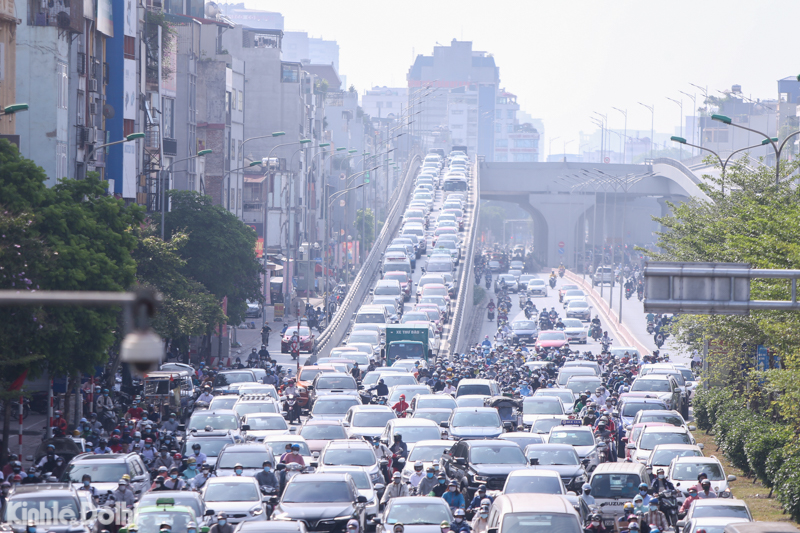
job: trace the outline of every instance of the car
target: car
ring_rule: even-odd
[[[649,424],[636,424],[626,427],[625,434],[621,439],[624,444],[625,453],[624,458],[631,459],[634,448],[628,448],[628,444],[636,442],[645,426],[649,426],[653,427],[658,426],[669,426],[665,423],[651,423]]]
[[[281,407],[276,400],[270,395],[251,394],[253,395],[240,396],[238,401],[234,404],[232,409],[240,418],[251,414],[266,413],[281,414]]]
[[[419,408],[412,413],[411,418],[429,420],[435,422],[439,427],[444,422],[448,422],[453,409],[447,408]]]
[[[641,482],[651,486],[650,477],[644,466],[640,463],[620,462],[606,462],[598,466],[592,473],[589,483],[592,488],[591,494],[595,499],[596,506],[603,509],[602,516],[606,529],[615,529],[616,519],[628,513],[623,512],[625,501],[631,501],[638,493]]]
[[[311,329],[307,326],[295,326],[287,329],[281,338],[281,353],[290,353],[291,349],[291,340],[293,335],[297,334],[299,338],[299,348],[300,352],[313,353],[316,344],[315,337]]]
[[[572,368],[577,367],[584,368],[588,368],[593,370],[596,376],[601,376],[602,372],[600,367],[598,363],[594,361],[587,360],[581,359],[576,360],[567,361],[563,364],[562,368]]]
[[[642,463],[646,462],[653,448],[659,444],[696,444],[694,438],[686,428],[669,425],[664,425],[654,426],[646,423],[637,440],[633,444],[629,443],[627,447],[631,452],[630,456],[632,460],[641,462]]]
[[[213,467],[215,466],[220,452],[225,445],[243,441],[238,434],[232,434],[228,431],[222,431],[202,430],[200,431],[190,431],[183,441],[180,452],[185,457],[189,454],[193,453],[193,446],[199,443],[201,453],[206,454],[206,462]]]
[[[486,438],[495,438],[504,432],[504,426],[497,409],[490,407],[465,407],[453,409],[449,421],[441,426],[448,428],[449,435],[455,439]]]
[[[442,434],[439,425],[430,420],[419,418],[399,418],[389,421],[380,436],[380,441],[389,447],[392,443],[394,434],[401,434],[402,440],[408,445],[424,440],[439,440]]]
[[[412,289],[413,281],[407,273],[402,271],[391,271],[384,273],[383,279],[396,280],[399,282],[404,295],[404,300],[409,302]],[[413,250],[413,245],[411,245],[411,246]]]
[[[645,464],[651,471],[655,473],[659,467],[667,470],[673,459],[681,457],[704,457],[703,452],[698,445],[675,444],[665,444],[661,445],[656,445],[653,449]]]
[[[328,396],[354,396],[358,397],[358,385],[354,377],[348,373],[336,372],[325,372],[317,375],[311,383],[309,397],[309,402],[312,407],[321,398]],[[348,369],[353,368],[354,362],[349,364],[344,361],[339,361],[348,364]],[[332,367],[336,362],[328,362]]]
[[[240,436],[240,430],[241,426],[240,417],[231,409],[209,410],[195,411],[190,418],[186,426],[189,431],[200,431],[210,428],[211,431],[228,431]]]
[[[590,472],[600,464],[600,458],[598,445],[591,427],[574,425],[563,425],[564,422],[581,422],[578,420],[567,420],[562,422],[561,426],[553,427],[548,435],[547,440],[547,444],[567,444],[573,446],[588,472]]]
[[[431,389],[427,385],[419,384],[415,385],[399,385],[390,387],[389,394],[387,398],[387,405],[392,406],[399,401],[401,395],[405,396],[406,402],[411,402],[416,395],[427,395],[432,393]]]
[[[570,389],[553,387],[555,388],[540,388],[535,391],[532,396],[535,398],[543,396],[552,396],[561,399],[565,412],[572,412],[576,398]]]
[[[510,472],[506,479],[502,492],[504,494],[545,494],[566,495],[567,491],[558,472],[550,469],[519,469]]]
[[[654,393],[655,396],[665,402],[670,410],[674,410],[679,412],[683,412],[683,390],[671,375],[655,374],[637,377],[631,385],[630,392],[639,392]]]
[[[739,499],[727,498],[708,498],[696,500],[693,502],[682,521],[677,522],[680,529],[689,521],[698,518],[735,518],[741,521],[753,522],[753,517],[745,501]]]
[[[150,490],[152,481],[147,469],[138,453],[102,454],[85,453],[75,456],[67,466],[61,478],[62,483],[70,483],[76,490],[82,487],[82,478],[84,474],[89,474],[92,478],[92,485],[100,493],[112,492],[117,488],[119,480],[125,475],[130,476],[130,487],[136,498]]]
[[[505,432],[497,438],[514,442],[522,449],[531,444],[540,444],[544,443],[544,438],[540,435],[522,431],[517,431],[513,432]]]
[[[384,405],[354,405],[348,409],[344,417],[342,424],[350,438],[357,437],[378,437],[382,432],[389,420],[396,418],[394,411],[388,406]]]
[[[540,349],[545,349],[554,348],[559,349],[570,343],[564,331],[554,330],[547,330],[539,333],[535,345],[537,351]]]
[[[377,482],[373,482],[368,472],[363,467],[349,466],[322,466],[315,472],[322,474],[348,474],[353,480],[360,496],[366,497],[365,510],[366,520],[370,521],[377,516],[380,510],[380,496],[386,488],[382,478]]]
[[[372,355],[377,361],[380,357],[384,341],[380,333],[376,331],[360,330],[361,331],[355,330],[349,334],[345,345],[353,345],[368,344],[372,350]]]
[[[423,440],[415,443],[409,446],[408,458],[402,471],[403,480],[405,483],[414,472],[414,466],[416,462],[422,462],[424,472],[429,466],[438,465],[442,456],[452,447],[453,442],[449,440]]]
[[[393,533],[395,524],[402,523],[406,531],[425,533],[438,533],[440,529],[440,524],[444,522],[453,523],[453,516],[448,505],[442,498],[425,496],[415,496],[411,497],[401,497],[393,498],[387,503],[383,513],[374,520],[376,528],[374,533]]]
[[[457,407],[481,407],[485,406],[485,402],[492,394],[481,395],[483,394],[463,394],[459,396],[457,395],[455,399]]]
[[[234,533],[308,533],[308,529],[303,521],[273,521],[271,520],[265,523],[259,522],[249,523],[251,522],[242,522],[234,529]]]
[[[532,396],[523,398],[522,407],[522,418],[523,424],[526,429],[531,427],[539,418],[557,416],[566,418],[567,413],[560,398],[555,396],[541,396]]]
[[[262,461],[269,460],[273,465],[277,464],[270,448],[262,443],[252,442],[227,444],[220,452],[215,469],[216,476],[234,476],[234,465],[241,464],[243,468],[243,476],[253,476],[262,470]]]
[[[576,376],[582,376],[597,377],[593,369],[588,367],[562,367],[558,372],[556,379],[556,384],[560,387],[565,387],[569,379]]]
[[[507,291],[511,293],[519,293],[519,286],[517,280],[515,276],[511,274],[501,274],[495,279],[494,286],[494,292],[496,293],[500,292],[500,288],[504,285]]]
[[[696,427],[692,425],[687,425],[682,415],[676,411],[668,410],[640,410],[634,418],[632,424],[642,423],[663,422],[678,427],[683,427],[691,431],[695,431]]]
[[[342,422],[337,420],[316,420],[312,419],[305,422],[299,432],[299,435],[305,439],[311,452],[320,452],[330,441],[335,440],[347,439],[348,436]]]
[[[537,275],[531,274],[523,274],[519,277],[518,281],[521,291],[527,291],[530,280],[539,279]]]
[[[409,410],[414,411],[417,409],[424,409],[439,408],[452,410],[459,406],[456,401],[452,396],[443,394],[421,394],[416,396],[409,402],[410,404]]]
[[[200,522],[196,521],[199,525],[207,526],[211,525],[213,510],[207,509],[204,501],[199,492],[194,491],[168,490],[163,491],[151,491],[141,496],[136,506],[137,510],[147,507],[163,507],[164,500],[171,500],[173,506],[189,507]],[[158,505],[158,501],[162,501],[162,505]],[[158,523],[153,525],[158,528]],[[137,524],[143,524],[140,520]]]
[[[540,296],[543,298],[547,298],[547,283],[541,278],[537,276],[529,280],[525,287],[525,292],[527,292],[529,296]]]
[[[225,394],[221,395],[218,395],[213,398],[209,404],[208,410],[232,410],[233,406],[239,401],[240,397],[238,394]]]
[[[348,439],[350,440],[341,440],[329,441],[321,453],[319,459],[319,464],[322,468],[329,466],[352,466],[362,468],[367,472],[373,483],[379,483],[383,480],[380,468],[380,463],[375,453],[371,444],[363,440]]]
[[[519,318],[511,322],[510,326],[512,331],[511,340],[512,344],[517,345],[523,342],[532,344],[535,343],[539,333],[537,322],[533,320],[528,320]]]
[[[545,440],[551,429],[558,426],[561,426],[562,421],[569,419],[565,414],[560,416],[545,416],[537,417],[531,426],[530,432],[535,434],[544,435]]]
[[[274,385],[258,383],[250,384],[252,383],[243,383],[238,386],[238,392],[240,396],[255,395],[266,397],[267,395],[277,401],[279,400],[279,396]],[[264,399],[254,397],[246,399]]]
[[[653,397],[647,397],[626,395],[620,398],[618,409],[622,422],[623,427],[627,429],[632,424],[637,413],[642,410],[668,410],[667,404],[663,400]]]
[[[254,372],[248,369],[239,369],[237,370],[224,370],[217,373],[214,377],[212,385],[215,393],[221,392],[224,393],[228,391],[228,386],[237,383],[257,383],[258,381]]]
[[[582,531],[581,515],[575,509],[574,505],[566,496],[549,494],[537,494],[534,498],[529,494],[510,494],[498,496],[490,507],[489,523],[497,525],[490,533],[545,532],[569,532],[576,533]]]
[[[559,297],[559,301],[563,301],[563,298],[567,291],[572,290],[578,290],[580,287],[576,284],[566,283],[568,284],[563,284],[559,286],[558,293]]]
[[[659,368],[647,373],[648,376],[663,375],[668,375],[674,378],[680,388],[682,393],[682,397],[681,401],[682,409],[681,413],[685,418],[689,418],[689,405],[690,391],[685,380],[681,372],[674,368]]]
[[[595,273],[592,277],[592,287],[600,284],[610,284],[613,288],[615,275],[612,267],[598,266]]]
[[[267,519],[266,513],[267,509],[257,482],[254,477],[244,476],[221,476],[208,479],[202,489],[202,495],[206,505],[217,513],[226,513],[228,522],[232,525],[247,521],[262,521]],[[257,468],[261,470],[261,462]]]
[[[3,513],[3,528],[10,533],[25,533],[31,514],[35,519],[38,530],[57,533],[73,533],[77,532],[96,533],[107,527],[100,522],[95,503],[88,499],[83,499],[75,488],[68,483],[49,483],[45,484],[17,484],[5,499]],[[154,530],[147,533],[158,533]],[[45,512],[40,515],[40,510]]]
[[[314,378],[319,374],[326,372],[337,372],[333,366],[325,365],[314,365],[310,366],[301,366],[297,374],[297,380],[296,382],[298,394],[298,401],[303,409],[308,406],[309,393],[308,389],[313,383]]]
[[[463,440],[456,442],[448,452],[441,457],[441,468],[450,480],[455,480],[466,499],[471,500],[479,485],[485,484],[488,490],[500,490],[504,487],[507,476],[514,470],[527,467],[528,463],[522,451],[517,444],[513,442],[496,439],[497,440]]]
[[[565,309],[567,307],[568,303],[574,300],[587,300],[587,295],[583,290],[577,289],[573,289],[565,292],[561,300]]]
[[[265,437],[273,435],[281,435],[290,433],[290,429],[281,413],[254,413],[243,416],[243,428],[245,428],[245,439],[248,441],[253,440],[257,442],[263,441]],[[292,430],[297,429],[293,427]]]
[[[731,531],[727,526],[744,524],[748,524],[751,522],[743,522],[741,518],[731,517],[714,517],[710,518],[697,518],[687,521],[684,520],[685,524],[681,529],[682,533],[696,533],[703,531],[706,533],[723,533],[727,531]],[[778,530],[771,528],[767,530],[773,533],[777,533]],[[796,529],[786,523],[784,524],[796,531]],[[758,531],[767,531],[760,527]],[[759,521],[757,524],[761,524]]]
[[[678,491],[685,492],[688,488],[697,484],[697,478],[700,473],[705,473],[711,483],[711,488],[720,498],[732,498],[729,483],[737,480],[735,475],[726,476],[721,462],[715,457],[693,457],[676,457],[672,461],[667,474],[667,479],[672,482]]]
[[[566,307],[566,318],[576,318],[587,322],[591,320],[591,305],[585,300],[572,300]]]
[[[569,389],[577,396],[586,391],[587,390],[594,391],[599,387],[603,386],[603,382],[602,379],[594,375],[576,375],[570,377],[565,385],[565,387]]]
[[[262,314],[262,310],[261,305],[257,302],[252,301],[248,300],[246,303],[247,307],[245,314],[245,318],[259,318]]]
[[[584,325],[580,319],[574,318],[568,318],[563,320],[564,326],[564,331],[567,336],[570,343],[583,344],[587,344],[588,340],[588,328]]]
[[[455,395],[457,399],[461,396],[466,395],[496,396],[500,396],[500,390],[496,381],[487,379],[461,379],[458,384]]]
[[[378,281],[375,287],[372,291],[372,294],[376,296],[390,296],[395,298],[401,306],[405,298],[405,293],[400,283],[397,279],[393,279],[383,279]],[[395,270],[389,270],[394,263],[388,263],[385,270],[395,272]]]
[[[346,394],[331,394],[317,398],[314,402],[308,416],[316,420],[324,420],[341,421],[347,412],[351,407],[358,406],[362,404],[360,397],[356,395]]]
[[[573,446],[566,444],[532,444],[525,447],[523,451],[532,469],[544,469],[556,471],[567,490],[578,494],[582,492],[582,485],[588,481],[588,475],[584,465]]]

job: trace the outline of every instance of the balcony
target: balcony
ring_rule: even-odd
[[[74,33],[83,33],[83,0],[54,0],[45,4],[43,9],[39,0],[29,0],[28,7],[28,24],[32,26],[47,26],[56,27]],[[6,4],[10,2],[10,8],[13,14],[14,10],[14,2],[9,0],[0,0],[0,18],[8,18],[4,13],[7,8]],[[12,19],[16,18],[12,15]]]

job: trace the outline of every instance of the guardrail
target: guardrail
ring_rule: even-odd
[[[315,356],[323,351],[338,346],[346,333],[351,319],[357,309],[361,304],[369,289],[372,280],[379,270],[379,263],[383,253],[388,244],[395,235],[401,220],[401,215],[405,207],[405,201],[408,197],[417,169],[421,163],[421,158],[420,154],[414,154],[410,160],[400,186],[396,188],[390,199],[391,208],[388,213],[382,229],[364,263],[354,280],[342,303],[337,310],[328,326],[318,339],[315,349]],[[312,363],[316,360],[312,355]]]
[[[472,178],[473,182],[472,189],[473,206],[471,215],[464,260],[462,262],[462,272],[459,282],[457,306],[453,315],[452,326],[449,333],[447,345],[451,353],[460,353],[466,350],[468,335],[461,333],[463,324],[469,324],[470,312],[472,305],[472,301],[474,285],[472,267],[474,259],[474,255],[480,206],[480,191],[479,166],[476,162],[473,166]]]

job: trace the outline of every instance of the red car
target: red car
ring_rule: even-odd
[[[312,353],[314,349],[315,338],[308,326],[295,326],[288,328],[281,340],[281,353],[291,353],[291,341],[292,337],[296,332],[299,336],[300,352]]]
[[[567,344],[568,344],[568,339],[564,331],[558,331],[550,330],[548,331],[541,331],[538,336],[535,347],[540,348],[560,348]]]
[[[402,271],[392,271],[390,272],[386,272],[383,277],[384,280],[397,280],[400,284],[402,290],[404,294],[405,301],[409,301],[411,293],[412,285],[411,279],[407,273]]]

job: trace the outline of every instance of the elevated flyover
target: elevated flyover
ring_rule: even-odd
[[[664,158],[652,160],[642,165],[556,162],[546,163],[520,163],[480,162],[480,199],[516,203],[532,216],[534,229],[534,253],[538,263],[554,268],[561,262],[570,267],[582,251],[585,239],[587,251],[591,247],[621,243],[623,226],[626,244],[648,244],[655,241],[654,232],[659,231],[659,225],[652,220],[652,216],[662,216],[670,212],[667,202],[681,203],[692,197],[709,199],[699,186],[702,181],[678,161]]]

